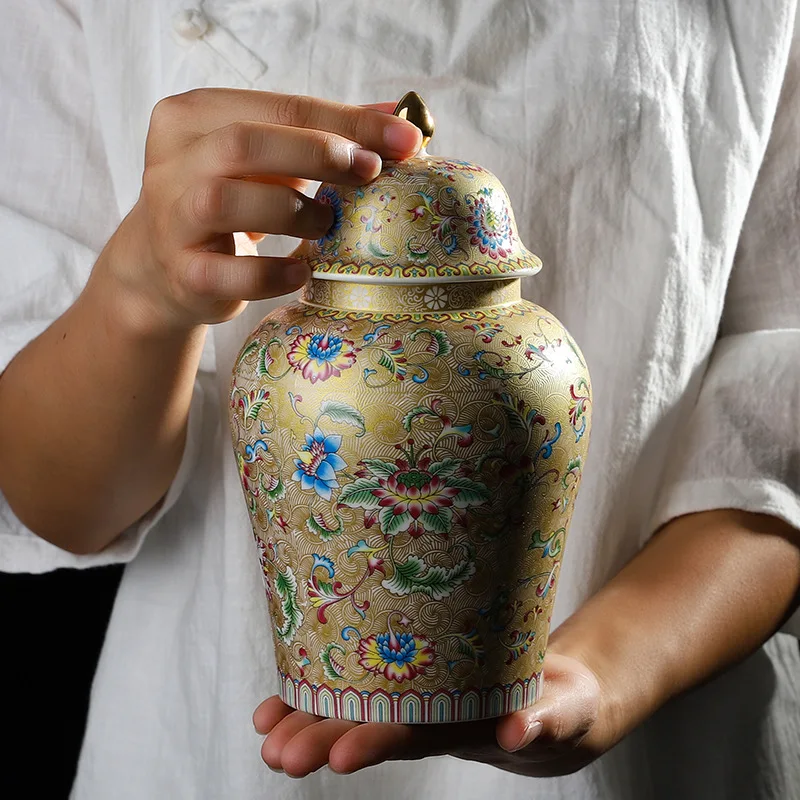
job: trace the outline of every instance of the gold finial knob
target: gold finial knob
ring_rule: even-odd
[[[420,95],[413,91],[409,91],[401,98],[392,114],[411,122],[420,129],[423,135],[422,146],[423,150],[427,146],[434,133],[435,128],[433,116]]]

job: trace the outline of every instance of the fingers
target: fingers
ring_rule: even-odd
[[[303,712],[295,711],[281,720],[271,731],[262,745],[261,752],[262,759],[271,769],[282,770],[282,755],[285,745],[298,733],[305,728],[321,720],[321,717]]]
[[[365,723],[345,733],[332,747],[329,756],[329,763],[332,770],[342,774],[348,774],[363,768],[377,764],[390,759],[397,758],[410,751],[415,737],[413,726],[375,723]]]
[[[531,760],[548,760],[578,748],[597,720],[600,702],[600,687],[594,674],[581,663],[572,658],[549,653],[545,663],[545,692],[543,697],[531,707],[512,714],[500,720],[497,725],[497,743],[508,752],[517,752],[530,748],[525,755]]]
[[[210,234],[231,233],[242,231],[282,234],[309,239],[322,237],[333,223],[333,213],[330,206],[319,202],[287,186],[217,177],[202,181],[186,190],[178,202],[176,210],[175,229],[184,245],[193,246],[206,240]]]
[[[389,760],[414,760],[436,755],[455,754],[466,748],[478,749],[495,746],[494,738],[495,720],[474,722],[431,725],[413,725],[370,723],[361,725],[345,734],[331,749],[329,761],[331,767],[335,772],[348,773]]]
[[[360,107],[370,109],[377,110],[388,114],[392,114],[398,102],[388,101],[381,102],[370,104],[361,104]]]
[[[240,313],[248,299],[272,297],[294,290],[307,279],[308,269],[287,259],[270,261],[244,256],[232,260],[235,233],[246,231],[252,244],[260,234],[276,233],[307,239],[318,239],[330,228],[334,216],[330,207],[303,194],[309,180],[351,184],[367,183],[379,174],[382,157],[401,159],[418,152],[422,134],[413,124],[387,113],[389,103],[365,108],[300,96],[232,89],[200,89],[160,100],[152,113],[147,139],[141,192],[134,209],[125,219],[126,236],[112,241],[133,240],[142,244],[137,252],[121,243],[115,259],[126,274],[125,285],[152,318],[151,327],[168,330],[225,321]]]
[[[338,183],[360,184],[374,179],[380,171],[382,163],[379,154],[341,136],[324,131],[245,121],[237,121],[212,131],[199,139],[190,147],[188,155],[208,174],[220,174],[232,177],[259,174],[277,175]]]
[[[505,750],[513,753],[525,748],[538,738],[543,729],[542,710],[538,703],[532,708],[517,712],[501,720],[497,727],[497,742]],[[552,728],[552,722],[548,728]]]
[[[294,777],[302,777],[321,768],[328,763],[330,751],[336,742],[348,732],[361,724],[356,722],[334,719],[324,719],[300,730],[283,748],[280,758],[283,771]]]
[[[256,709],[253,715],[253,724],[256,732],[262,735],[268,734],[277,724],[282,719],[296,710],[287,705],[275,694],[261,703]]]
[[[218,302],[262,299],[284,295],[300,288],[309,279],[310,271],[305,262],[287,258],[272,258],[257,256],[237,256],[210,251],[201,251],[192,257],[182,278],[184,290],[195,298]]]
[[[254,713],[254,722],[257,732],[269,735],[262,748],[262,758],[272,769],[281,769],[291,776],[302,777],[328,764],[334,772],[346,774],[390,760],[408,760],[449,753],[462,756],[468,750],[480,751],[485,757],[486,751],[498,750],[494,738],[495,720],[441,725],[409,725],[374,723],[358,723],[344,720],[326,719],[291,709],[274,696],[261,704]]]
[[[147,159],[157,159],[189,136],[199,136],[242,120],[265,124],[311,129],[337,134],[387,158],[405,158],[416,153],[421,143],[421,133],[413,124],[378,109],[354,106],[298,95],[289,95],[249,90],[204,88],[165,98],[155,106],[149,126],[152,134],[148,142]]]

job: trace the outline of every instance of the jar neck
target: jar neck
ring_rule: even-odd
[[[504,306],[519,302],[521,298],[519,278],[512,279],[423,284],[373,284],[335,280],[321,280],[313,277],[304,289],[301,300],[308,305],[354,311],[398,314],[411,314],[452,313],[480,308]]]

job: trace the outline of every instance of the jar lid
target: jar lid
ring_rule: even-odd
[[[417,124],[423,132],[423,149],[412,159],[385,162],[381,173],[366,186],[347,186],[322,183],[315,198],[332,206],[335,223],[322,239],[303,242],[291,255],[307,261],[315,278],[366,283],[430,283],[483,280],[532,275],[541,270],[541,261],[521,243],[508,196],[500,181],[490,171],[470,162],[427,155],[425,146],[433,133],[433,119],[418,94],[410,92],[400,102],[394,112]]]

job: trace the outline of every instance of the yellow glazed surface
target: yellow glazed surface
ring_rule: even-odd
[[[532,275],[541,269],[541,261],[520,242],[513,214],[504,189],[496,177],[476,164],[424,155],[401,162],[390,162],[373,182],[364,187],[321,185],[316,198],[332,206],[335,223],[323,239],[302,243],[294,254],[307,260],[317,276],[389,283],[464,281],[503,276]]]
[[[303,302],[285,306],[269,315],[243,346],[236,365],[230,398],[233,441],[263,572],[284,699],[290,705],[319,714],[358,720],[433,722],[496,716],[532,703],[540,691],[540,673],[563,548],[588,445],[590,394],[588,374],[579,350],[561,324],[543,309],[520,299],[518,279],[472,283],[388,285],[311,280]]]

